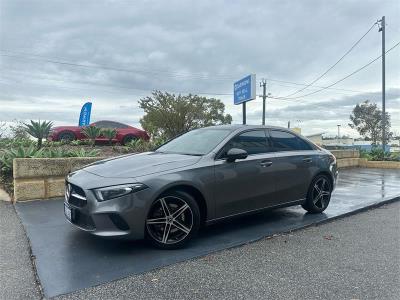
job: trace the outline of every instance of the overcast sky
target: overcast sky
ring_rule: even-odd
[[[81,105],[87,101],[93,102],[92,120],[111,119],[138,126],[142,113],[137,101],[155,89],[172,92],[203,93],[223,100],[235,123],[241,123],[241,106],[234,106],[232,93],[234,81],[254,72],[258,79],[267,78],[267,91],[274,97],[285,97],[311,82],[337,61],[382,15],[386,16],[386,49],[400,41],[400,1],[320,1],[217,1],[128,1],[72,0],[66,1],[0,0],[0,120],[52,119],[57,125],[77,124]],[[290,119],[292,126],[301,126],[304,134],[324,132],[333,136],[337,131],[337,123],[342,125],[341,134],[356,134],[348,126],[350,113],[355,104],[367,100],[381,104],[381,61],[379,60],[330,89],[308,96],[298,97],[319,89],[313,86],[295,95],[293,99],[267,99],[267,124],[286,126]],[[350,54],[325,76],[314,84],[319,87],[327,86],[366,64],[381,54],[381,35],[375,26]],[[386,62],[387,110],[391,115],[393,130],[400,132],[400,46],[387,54]],[[248,123],[261,124],[261,98],[248,103]]]

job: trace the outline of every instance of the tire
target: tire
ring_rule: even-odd
[[[307,195],[306,202],[301,206],[310,213],[322,213],[328,206],[330,201],[332,189],[332,184],[330,179],[325,175],[320,174],[316,176],[311,183]]]
[[[137,137],[133,135],[126,135],[123,139],[122,144],[125,145],[131,142],[132,141],[137,139]]]
[[[174,249],[181,248],[187,244],[192,238],[196,236],[200,226],[201,217],[199,207],[194,198],[188,193],[181,191],[171,191],[161,196],[153,202],[146,219],[145,230],[146,239],[154,246],[161,249]]]
[[[76,138],[74,134],[75,133],[73,133],[69,131],[64,131],[60,133],[58,138],[60,142],[61,141],[67,141],[69,142],[75,140]]]

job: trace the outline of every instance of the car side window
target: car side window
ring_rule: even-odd
[[[128,126],[124,124],[117,122],[108,122],[110,123],[110,127],[115,128],[128,128]]]
[[[313,150],[311,146],[306,142],[300,138],[295,135],[285,131],[277,130],[271,130],[270,135],[275,151],[290,151],[309,150]]]
[[[268,148],[265,132],[264,130],[250,130],[252,131],[247,131],[236,136],[229,141],[224,147],[222,153],[222,157],[225,157],[228,151],[233,148],[237,148],[245,150],[249,155],[256,154],[271,152],[272,150],[269,146]]]
[[[100,122],[96,122],[95,125],[96,127],[101,128],[108,128],[107,123],[106,121],[98,121]]]
[[[124,124],[118,122],[108,121],[99,121],[95,123],[95,126],[101,128],[127,128],[128,126]]]

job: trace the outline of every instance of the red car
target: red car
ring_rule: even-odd
[[[149,136],[146,131],[118,122],[102,120],[91,124],[88,126],[95,126],[103,129],[107,128],[111,128],[116,129],[117,133],[115,138],[111,141],[126,145],[128,143],[133,140],[140,138],[145,140],[149,140]],[[88,138],[81,132],[83,127],[75,126],[60,126],[52,128],[52,129],[49,135],[48,139],[54,141],[66,140],[70,141],[75,140],[83,140]],[[96,140],[96,142],[107,142],[108,140],[103,136],[99,136]]]

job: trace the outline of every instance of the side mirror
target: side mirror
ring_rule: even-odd
[[[227,153],[226,158],[227,162],[233,162],[238,159],[243,159],[247,158],[248,154],[245,150],[237,148],[231,148]]]

